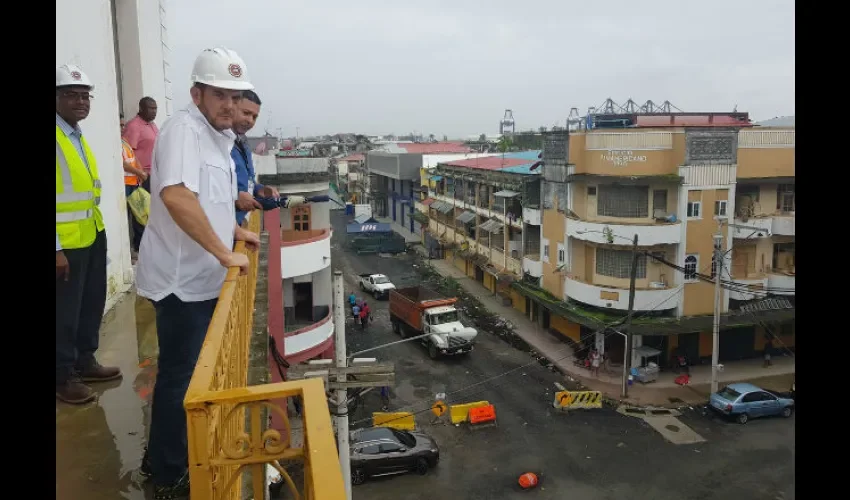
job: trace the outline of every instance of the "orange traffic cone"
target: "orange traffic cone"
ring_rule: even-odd
[[[537,475],[531,472],[528,472],[521,475],[518,480],[519,484],[522,489],[526,490],[534,488],[538,485],[539,481]]]

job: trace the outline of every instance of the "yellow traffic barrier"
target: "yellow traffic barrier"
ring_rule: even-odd
[[[453,404],[450,408],[450,414],[452,424],[457,424],[468,421],[469,410],[472,408],[487,406],[491,403],[487,401],[479,401],[475,402],[462,404]]]
[[[555,393],[554,407],[564,409],[579,409],[602,408],[602,393],[599,391],[560,391]]]
[[[378,412],[373,412],[373,426],[378,427],[389,427],[401,430],[416,430],[415,421],[413,413],[409,412],[396,412],[392,413]]]

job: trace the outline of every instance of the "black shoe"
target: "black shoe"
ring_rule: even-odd
[[[154,491],[154,500],[175,500],[188,498],[190,489],[188,473],[187,471],[175,482],[169,485],[159,486],[155,486]]]
[[[146,479],[150,478],[152,475],[152,471],[147,447],[144,447],[144,454],[142,460],[141,466],[139,470],[140,474]]]

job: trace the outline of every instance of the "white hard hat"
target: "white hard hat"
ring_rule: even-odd
[[[88,77],[78,66],[71,64],[65,64],[56,68],[56,87],[71,86],[83,86],[87,87],[91,90],[93,90],[94,86]]]
[[[221,47],[205,49],[197,58],[194,64],[191,77],[192,83],[201,83],[219,88],[233,90],[253,90],[254,86],[250,83],[244,61],[235,51]]]

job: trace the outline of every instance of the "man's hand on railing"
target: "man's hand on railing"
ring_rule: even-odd
[[[237,227],[234,234],[235,241],[244,241],[247,248],[251,250],[255,250],[259,249],[260,242],[259,238],[257,234],[246,230],[241,227]]]
[[[220,264],[225,268],[236,267],[240,267],[240,275],[246,275],[248,270],[249,264],[249,260],[246,254],[234,252],[230,252],[227,256],[220,260]]]

